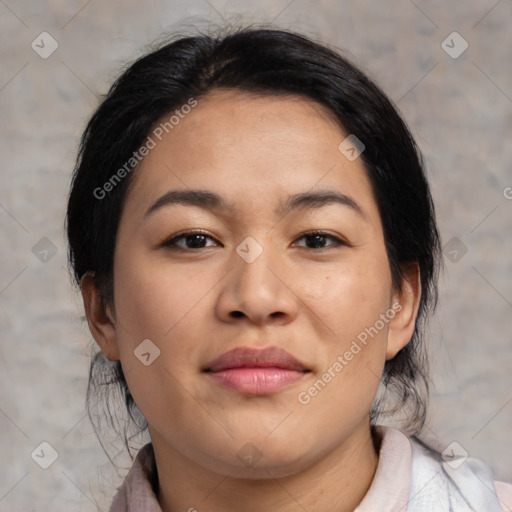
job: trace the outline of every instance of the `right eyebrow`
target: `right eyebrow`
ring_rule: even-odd
[[[231,212],[235,209],[234,204],[226,200],[220,196],[212,192],[203,190],[171,190],[159,198],[145,213],[145,217],[147,217],[163,207],[175,204],[182,204],[201,207],[216,210],[223,210]]]

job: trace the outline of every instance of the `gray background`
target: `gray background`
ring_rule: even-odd
[[[79,297],[68,281],[63,223],[68,187],[79,135],[98,101],[124,64],[141,54],[147,45],[170,29],[223,24],[223,18],[238,21],[272,21],[282,27],[298,30],[347,52],[384,88],[402,112],[426,157],[443,240],[448,249],[439,310],[431,324],[432,367],[435,384],[427,433],[446,445],[455,440],[468,452],[491,463],[499,479],[512,480],[512,444],[510,440],[512,417],[512,199],[512,151],[511,0],[450,1],[291,0],[249,2],[220,0],[168,1],[47,0],[39,2],[0,0],[1,73],[0,78],[1,146],[0,226],[2,234],[0,277],[1,372],[0,425],[0,511],[90,511],[107,509],[114,489],[131,461],[120,457],[120,474],[115,473],[102,451],[85,414],[84,401],[91,344]],[[30,454],[44,440],[58,451],[58,459],[46,470],[39,468]],[[49,32],[59,45],[54,54],[43,60],[30,46],[43,30]],[[459,58],[452,58],[440,45],[455,30],[470,44]],[[452,53],[461,48],[459,41],[447,39]]]

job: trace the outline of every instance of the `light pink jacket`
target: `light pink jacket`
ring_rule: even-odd
[[[420,443],[393,428],[378,426],[376,430],[381,439],[378,468],[369,490],[355,512],[512,512],[512,483],[494,482],[492,471],[486,464],[477,459],[469,457],[459,464],[452,461],[446,462],[436,453],[423,447]],[[147,444],[139,452],[127,476],[114,498],[109,512],[162,512],[151,486],[152,468],[151,445]]]

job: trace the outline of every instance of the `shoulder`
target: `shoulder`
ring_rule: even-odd
[[[487,464],[479,459],[465,455],[457,455],[452,449],[449,453],[441,452],[441,448],[429,446],[415,438],[410,438],[411,452],[411,483],[408,512],[419,512],[435,510],[454,510],[461,511],[484,510],[488,512],[495,512],[512,511],[512,484],[494,481],[493,471]]]
[[[408,436],[393,427],[375,426],[376,446],[379,452],[379,461],[376,473],[367,494],[357,509],[358,512],[373,512],[377,510],[408,512],[472,512],[476,511],[497,512],[512,512],[512,484],[494,481],[493,470],[481,460],[471,457],[458,457],[451,450],[448,454],[443,446],[429,445],[416,438]]]
[[[109,512],[162,512],[155,493],[156,468],[152,444],[148,443],[144,447],[140,449],[132,465],[121,486],[114,497]]]

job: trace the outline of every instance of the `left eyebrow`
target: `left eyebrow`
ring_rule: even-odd
[[[366,221],[368,221],[369,217],[354,199],[347,195],[334,190],[323,190],[325,191],[309,192],[296,194],[289,196],[287,200],[278,209],[278,213],[283,216],[296,209],[317,208],[333,204],[340,204],[350,208]]]

